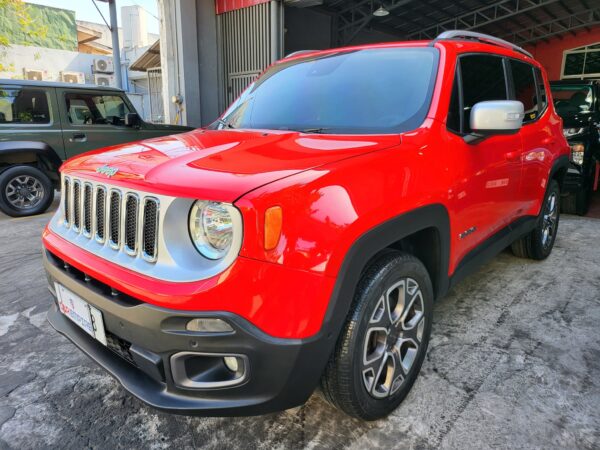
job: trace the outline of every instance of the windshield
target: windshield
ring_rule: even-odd
[[[592,91],[590,86],[580,85],[551,85],[551,90],[553,95],[553,99],[556,111],[561,116],[565,115],[576,114],[590,111],[592,107]]]
[[[214,126],[220,129],[228,127],[235,128],[291,130],[325,133],[395,133],[407,131],[418,127],[426,116],[434,84],[439,52],[433,48],[385,48],[344,52],[280,63],[270,68],[237,99]]]

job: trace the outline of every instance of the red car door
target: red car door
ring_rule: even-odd
[[[468,144],[462,136],[471,132],[469,124],[471,108],[478,102],[492,100],[507,100],[509,96],[504,67],[505,63],[502,57],[486,54],[473,54],[459,57],[456,83],[448,117],[448,138],[456,169],[455,182],[451,194],[451,203],[454,209],[452,228],[452,240],[455,251],[455,262],[459,262],[466,254],[509,223],[516,217],[519,201],[518,197],[521,172],[521,160],[522,146],[519,134],[490,136],[476,144]]]

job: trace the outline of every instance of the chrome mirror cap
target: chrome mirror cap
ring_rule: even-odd
[[[516,132],[521,128],[524,116],[524,106],[522,102],[511,100],[499,100],[497,101],[485,101],[477,103],[472,107],[470,117],[470,127],[473,132],[483,134],[505,133]]]

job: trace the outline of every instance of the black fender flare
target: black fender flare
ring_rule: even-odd
[[[54,169],[57,171],[62,164],[62,160],[53,148],[44,142],[34,141],[2,141],[0,144],[0,156],[5,154],[26,153],[34,153],[39,156],[41,156],[44,161],[48,163],[49,167]]]
[[[393,218],[367,231],[356,240],[347,253],[340,268],[325,316],[321,330],[321,334],[326,333],[327,338],[332,338],[335,343],[350,309],[358,282],[366,266],[376,254],[400,240],[423,230],[431,228],[437,230],[439,241],[439,259],[435,272],[432,276],[435,298],[439,298],[445,295],[449,287],[449,279],[448,275],[450,252],[450,224],[448,210],[441,204],[434,204],[421,207]]]
[[[564,176],[565,176],[570,163],[569,156],[565,155],[560,155],[553,163],[549,175],[549,180],[555,178],[559,171],[564,170],[563,174],[558,180],[559,184],[562,189],[563,180]]]

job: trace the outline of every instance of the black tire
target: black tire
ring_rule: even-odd
[[[560,214],[560,193],[558,181],[551,179],[546,192],[540,213],[537,220],[535,228],[525,236],[514,242],[511,246],[511,250],[515,256],[537,260],[543,260],[549,256],[553,247],[558,229]],[[555,200],[552,204],[552,198]]]
[[[16,165],[9,168],[0,173],[0,210],[6,214],[13,217],[20,217],[40,214],[46,211],[51,204],[54,198],[54,187],[48,176],[38,169],[34,167],[25,165]],[[15,187],[13,183],[18,183],[19,178],[25,180],[29,180],[25,188],[30,187],[35,190],[29,192],[36,192],[35,201],[27,201],[21,206],[17,205],[18,201],[7,193],[7,186]],[[33,185],[30,184],[31,180],[35,180]]]
[[[321,390],[328,401],[349,415],[366,420],[375,420],[386,416],[399,406],[410,390],[417,377],[426,353],[431,331],[433,299],[433,290],[427,270],[417,258],[404,252],[390,251],[379,258],[369,267],[360,279],[347,320],[321,379]],[[409,307],[406,315],[406,308],[390,307],[396,291],[389,288],[399,284],[397,299],[401,298],[401,292],[407,293]],[[390,333],[383,333],[379,327],[384,322],[372,321],[380,316],[390,319]],[[374,367],[380,367],[381,377],[370,376]],[[381,353],[382,357],[365,366],[367,360]],[[403,361],[411,361],[407,370],[403,368]],[[390,372],[390,365],[394,366],[394,372]],[[395,326],[392,317],[397,317]],[[414,290],[415,282],[419,291]],[[411,304],[410,298],[416,298]],[[385,390],[386,382],[390,386]],[[385,337],[386,343],[380,342]]]

